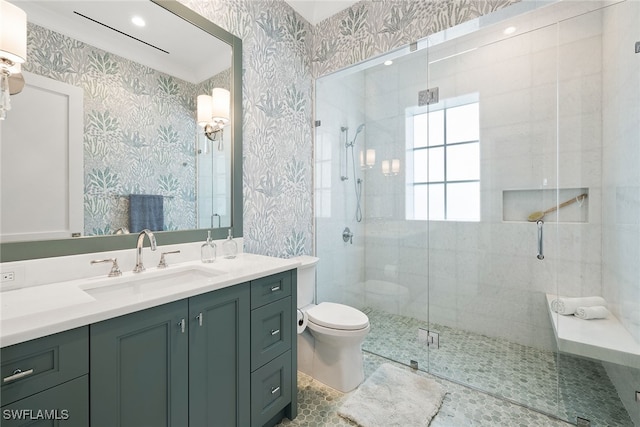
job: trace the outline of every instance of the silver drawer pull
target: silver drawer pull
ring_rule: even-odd
[[[271,292],[275,292],[280,290],[281,289],[280,285],[275,285],[277,286],[273,286],[269,289],[271,289]]]
[[[177,323],[177,326],[181,329],[181,333],[185,333],[185,329],[186,325],[185,319],[184,318],[180,320],[181,321]]]
[[[275,394],[280,390],[280,386],[273,388],[272,386],[271,390],[271,394]]]
[[[198,313],[200,314],[195,318],[198,320],[199,326],[202,326],[203,324],[203,315],[202,313]]]
[[[5,383],[17,380],[33,374],[34,370],[30,369],[26,371],[21,371],[20,369],[16,369],[13,373],[13,375],[4,378],[3,381]]]
[[[280,329],[275,329],[277,330],[271,330],[271,334],[272,336],[276,335],[280,333]]]

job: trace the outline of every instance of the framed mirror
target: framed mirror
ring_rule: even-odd
[[[0,241],[0,262],[133,248],[140,227],[153,229],[160,245],[203,240],[209,228],[214,238],[225,238],[230,227],[236,237],[242,236],[242,102],[241,85],[242,41],[175,0],[83,1],[69,2],[18,0],[14,3],[28,14],[28,58],[22,68],[25,81],[24,91],[12,96],[12,109],[0,127],[2,142]],[[204,121],[203,110],[216,100],[212,95],[226,90],[228,122]]]

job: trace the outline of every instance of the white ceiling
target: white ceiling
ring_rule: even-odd
[[[348,8],[360,0],[284,0],[309,22],[314,25],[327,18],[343,10]]]
[[[71,37],[96,47],[192,83],[199,83],[230,67],[232,58],[230,46],[150,1],[130,1],[108,0],[91,1],[83,0],[68,1],[36,0],[13,0],[14,4],[26,11],[28,21]],[[141,28],[130,23],[133,16],[142,16],[148,25]],[[98,21],[105,25],[100,25],[92,20]]]

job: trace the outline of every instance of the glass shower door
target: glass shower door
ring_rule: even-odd
[[[428,346],[428,372],[552,414],[557,414],[557,370],[545,294],[557,293],[554,257],[557,223],[553,214],[546,215],[539,224],[528,219],[531,213],[553,207],[561,197],[558,187],[557,134],[556,28],[552,25],[530,31],[530,18],[519,18],[431,47],[427,70],[430,90],[437,90],[439,100],[424,107],[429,129],[425,150],[414,143],[414,163],[429,164],[428,176],[422,177],[428,190],[428,295],[429,329],[439,335],[439,346]]]

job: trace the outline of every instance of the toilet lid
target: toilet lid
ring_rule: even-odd
[[[324,302],[306,311],[310,321],[318,325],[333,329],[346,330],[355,330],[365,328],[369,323],[368,317],[360,311],[352,307],[336,303]]]

